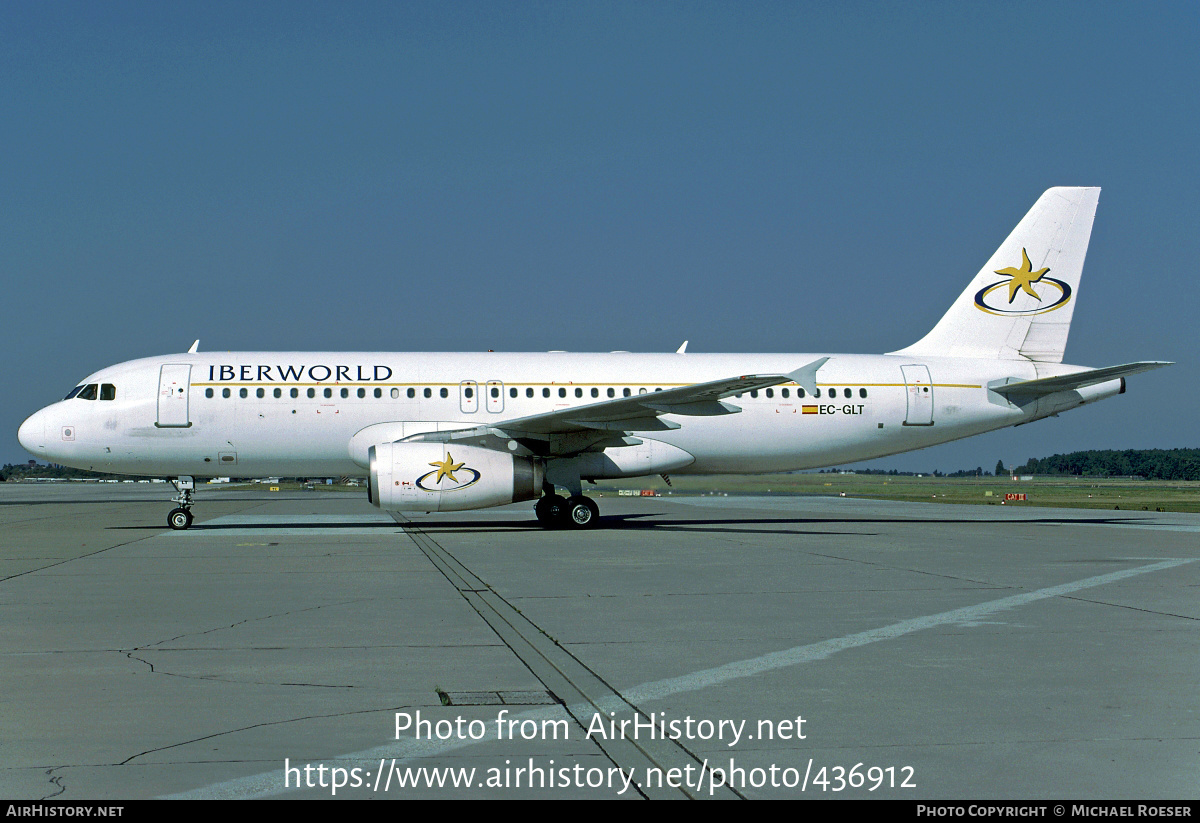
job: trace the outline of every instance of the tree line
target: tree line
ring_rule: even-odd
[[[1095,450],[1058,454],[1044,458],[1030,458],[1024,465],[1013,470],[1017,474],[1089,476],[1094,477],[1139,476],[1147,479],[1170,480],[1200,480],[1200,449],[1152,449],[1148,450]]]

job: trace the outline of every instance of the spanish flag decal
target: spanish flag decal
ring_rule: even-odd
[[[802,410],[803,414],[818,414],[818,405],[803,405]]]

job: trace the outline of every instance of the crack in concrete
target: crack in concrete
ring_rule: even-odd
[[[347,605],[354,603],[369,602],[376,598],[358,598],[299,609],[256,617],[252,617],[241,620],[227,626],[220,626],[197,632],[187,632],[151,644],[134,647],[133,651],[150,650],[162,645],[185,637],[202,636],[216,632],[232,629],[249,623],[258,622],[331,607]]]
[[[90,558],[110,550],[127,546],[152,538],[155,535],[149,535],[137,539],[119,543],[87,553],[68,558],[33,569],[28,570],[0,578],[1,583],[23,576],[63,565],[80,560]]]
[[[66,768],[63,766],[56,766],[47,770],[46,773],[50,778],[50,784],[58,787],[58,791],[41,798],[42,802],[64,794],[66,790],[63,780],[64,775],[54,775],[54,772],[59,769]]]
[[[131,756],[113,765],[120,766],[130,765],[134,760],[147,755],[229,735],[260,728],[290,724],[309,720],[334,718],[385,712],[396,712],[412,707],[405,705],[400,706],[366,709],[351,711],[309,715],[281,720],[263,722],[204,735],[169,745],[152,748]]]
[[[137,657],[131,652],[122,652],[130,659],[146,664],[150,669],[150,673],[191,680],[197,680],[206,682],[236,684],[241,685],[282,686],[292,687],[294,686],[336,689],[354,689],[359,687],[352,685],[340,684],[298,683],[233,679],[214,675],[210,676],[190,675],[174,672],[156,670],[153,664],[143,658]]]
[[[1191,616],[1159,611],[1151,609],[1141,608],[1125,604],[1114,603],[1092,599],[1074,596],[1065,596],[1064,599],[1076,600],[1078,601],[1124,609],[1151,614],[1166,616],[1195,621],[1200,620],[1200,617]]]
[[[819,557],[870,566],[874,568],[906,572],[953,580],[968,582],[995,589],[1012,589],[1012,586],[1000,584],[952,575],[935,573],[919,569],[893,566],[876,561],[844,557],[813,552],[804,552],[812,556]]]

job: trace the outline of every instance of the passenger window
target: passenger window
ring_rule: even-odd
[[[265,390],[262,388],[258,388],[256,392],[257,397],[262,399],[265,395]]]
[[[615,397],[615,392],[614,388],[610,387],[607,390],[607,395],[610,399],[611,398]]]
[[[307,388],[307,398],[314,398],[316,394],[315,388]]]
[[[98,384],[87,384],[77,396],[79,399],[88,400],[95,400],[97,397]]]
[[[595,398],[599,397],[599,392],[598,388],[592,388],[591,391],[591,395],[594,399]]]
[[[773,389],[769,388],[768,387],[765,392],[767,398],[773,398],[774,394]]]
[[[492,398],[497,398],[500,396],[498,387],[491,387],[490,393]]]
[[[798,398],[802,398],[806,396],[806,392],[804,388],[798,388],[797,391],[797,396]]]
[[[229,398],[231,395],[231,391],[229,388],[225,388],[222,390],[222,394],[223,398]]]
[[[860,388],[859,391],[859,395],[862,399],[867,397],[867,390],[864,388]]]
[[[213,398],[214,394],[214,390],[211,388],[207,388],[205,392],[206,399],[207,398]]]
[[[382,389],[377,387],[373,392],[373,396],[378,399],[378,398],[382,398]]]
[[[407,389],[407,397],[410,399],[415,398],[416,394],[415,389],[411,387]],[[395,396],[398,396],[398,390],[395,390],[396,394]]]
[[[471,388],[465,388],[464,393],[465,397],[469,399],[474,397],[474,390]]]
[[[85,386],[81,385],[73,388],[63,400],[68,400],[76,397]]]
[[[331,398],[332,396],[332,389],[330,388],[325,388],[323,392],[324,397],[327,398]]]
[[[275,388],[273,392],[273,397],[275,398],[279,398],[282,396],[282,392],[280,388]]]
[[[844,397],[847,398],[851,398],[852,396],[852,390],[848,388],[844,389]]]
[[[580,388],[576,388],[575,391],[575,397],[580,399],[583,395],[583,390]]]
[[[399,388],[392,388],[390,394],[392,399],[398,399],[400,395]],[[412,391],[410,388],[410,392]]]
[[[787,388],[783,388],[781,391],[782,398],[786,399],[790,397],[790,390]]]
[[[551,394],[549,388],[544,388],[543,391],[543,397],[545,398],[549,398]]]
[[[349,390],[346,388],[342,388],[340,392],[340,396],[343,398],[348,398],[349,396]]]
[[[631,389],[627,388],[623,388],[623,395],[624,397],[628,397],[632,395]]]
[[[751,390],[749,393],[752,399],[753,398],[757,398],[758,396],[758,391],[757,389],[755,390]]]
[[[248,390],[245,388],[241,388],[239,391],[239,397],[245,399],[248,395]]]
[[[441,398],[447,398],[448,396],[448,389],[444,388],[442,388],[439,393]]]
[[[534,396],[534,390],[531,388],[527,388],[526,391],[526,397],[529,398],[533,398]]]
[[[816,388],[813,395],[816,399],[821,397],[821,390],[818,388]]]
[[[510,397],[513,398],[517,398],[518,396],[518,390],[515,388],[510,388]]]
[[[116,390],[114,384],[106,384],[101,384],[99,399],[110,401],[115,399]]]
[[[357,391],[357,397],[361,399],[366,397],[366,389],[360,387]]]
[[[559,391],[559,397],[561,398],[565,398],[566,396],[566,389],[564,388],[560,388]]]
[[[290,398],[299,398],[299,390],[296,388],[292,388],[290,391]]]
[[[640,390],[638,391],[639,395],[643,395],[647,394],[647,389],[643,387],[638,389]]]
[[[423,392],[423,396],[428,399],[432,397],[432,390],[429,388],[425,388]]]

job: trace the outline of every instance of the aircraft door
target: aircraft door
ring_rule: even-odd
[[[906,418],[903,425],[916,426],[933,426],[933,397],[931,377],[927,365],[906,365],[901,367],[906,388],[907,404]]]
[[[478,410],[478,387],[476,381],[462,381],[460,384],[460,408],[463,413],[476,413]]]
[[[495,413],[503,412],[504,406],[504,389],[502,381],[487,381],[487,390],[486,405],[488,412]]]
[[[160,369],[160,380],[157,404],[157,417],[156,426],[160,428],[175,427],[182,428],[191,427],[189,412],[190,370],[192,365],[182,364],[163,364]]]

